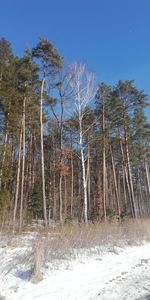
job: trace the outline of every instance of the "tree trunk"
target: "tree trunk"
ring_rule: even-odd
[[[62,174],[62,170],[60,170],[59,186],[59,213],[60,223],[64,222],[63,221],[63,205],[62,190],[62,178],[63,180]]]
[[[44,221],[44,225],[46,226],[48,225],[47,216],[46,200],[45,189],[45,172],[44,157],[43,140],[43,96],[45,80],[45,76],[42,81],[41,91],[40,104],[40,125],[41,131],[40,129],[41,139],[41,161],[42,177],[42,184],[43,200],[43,207]]]
[[[107,218],[106,211],[106,159],[105,144],[105,110],[104,101],[103,99],[102,116],[102,125],[103,141],[103,201],[104,213],[104,217],[105,223]]]
[[[70,210],[71,214],[71,219],[73,216],[73,206],[74,192],[74,171],[73,158],[73,154],[71,151],[71,206]]]
[[[25,111],[26,99],[24,96],[23,107],[23,120],[22,125],[23,123],[22,130],[23,134],[22,135],[22,151],[23,149],[22,154],[22,173],[21,188],[21,192],[20,209],[20,218],[19,229],[21,232],[23,220],[23,208],[24,192],[24,184],[25,168]]]
[[[120,209],[119,196],[117,184],[116,173],[114,159],[112,151],[112,148],[110,144],[110,150],[112,163],[113,173],[114,180],[115,190],[117,202],[118,214],[119,220],[120,218]]]
[[[67,202],[68,198],[67,183],[67,177],[68,176],[64,175],[64,220],[68,219],[67,218]]]
[[[150,179],[149,175],[148,164],[146,158],[145,157],[144,163],[145,163],[146,177],[148,190],[149,198],[150,196]]]
[[[131,211],[132,216],[134,217],[134,212],[132,200],[130,186],[129,181],[127,168],[126,166],[124,154],[122,142],[120,137],[120,143],[122,158],[122,163],[124,170],[125,177],[127,185],[128,194],[129,198],[129,200]]]
[[[3,155],[1,168],[0,173],[0,189],[1,191],[2,183],[3,170],[3,166],[5,161],[6,152],[6,148],[8,137],[8,132],[6,127],[5,139],[4,142],[4,150]]]
[[[53,222],[57,221],[56,220],[56,211],[57,207],[56,198],[56,176],[55,171],[56,167],[55,160],[56,159],[55,154],[55,149],[54,140],[53,143],[54,150],[53,161]]]
[[[138,165],[137,170],[138,168],[137,173],[137,189],[138,195],[137,193],[138,201],[139,212],[140,218],[142,215],[142,206],[141,208],[142,201],[142,197],[143,199],[142,194],[141,184],[140,177],[140,169]]]
[[[90,214],[91,208],[91,185],[90,170],[90,147],[89,134],[88,137],[88,150],[87,165],[87,174],[86,178],[87,177],[88,193],[88,206],[89,212]]]
[[[33,138],[32,133],[30,133],[29,148],[29,175],[28,190],[28,200],[30,203],[31,198],[32,182],[32,152]]]
[[[126,186],[125,173],[124,167],[122,163],[123,180],[123,188],[124,198],[124,202],[126,209],[127,207],[127,199]]]
[[[22,139],[22,128],[21,126],[20,134],[19,145],[18,156],[18,160],[17,175],[16,186],[15,201],[14,205],[13,218],[13,234],[15,230],[16,216],[17,210],[18,200],[19,190],[20,174],[21,157]]]
[[[63,123],[64,107],[64,98],[63,100],[61,85],[59,91],[60,97],[60,101],[61,99],[60,104],[61,108],[60,125],[60,164],[61,168],[60,172],[59,187],[59,195],[60,209],[59,213],[60,217],[60,223],[64,222],[63,221],[63,203],[62,188],[62,184],[63,178],[62,171],[63,159],[64,161],[62,153],[63,147]]]
[[[88,214],[87,197],[87,184],[86,177],[85,162],[84,155],[83,146],[83,142],[82,125],[80,120],[80,136],[79,143],[80,147],[81,159],[82,171],[83,187],[84,203],[84,220],[87,225],[88,222]]]
[[[133,207],[134,216],[137,217],[136,206],[134,194],[133,185],[131,170],[131,167],[129,154],[128,139],[127,133],[125,130],[125,145],[126,149],[127,165],[129,177],[129,181],[131,193],[131,195]]]

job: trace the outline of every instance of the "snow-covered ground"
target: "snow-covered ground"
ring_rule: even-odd
[[[20,247],[10,246],[2,244],[0,248],[0,299],[13,300],[95,300],[121,300],[144,299],[150,299],[150,243],[146,243],[146,242],[139,246],[129,246],[124,248],[116,247],[104,253],[91,255],[86,256],[86,251],[81,251],[77,258],[69,261],[56,270],[51,268],[49,265],[43,269],[44,277],[43,281],[36,284],[31,283],[30,279],[30,268],[22,259],[21,253],[26,253],[26,258],[30,249],[30,244],[25,237]],[[9,270],[8,266],[11,266]]]

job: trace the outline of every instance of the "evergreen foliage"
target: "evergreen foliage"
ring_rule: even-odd
[[[86,100],[93,86],[92,79],[88,85],[86,74],[81,79],[82,64],[75,64],[66,69],[63,63],[63,59],[53,44],[45,38],[41,38],[33,49],[26,49],[24,54],[21,58],[13,54],[11,44],[4,38],[0,38],[0,45],[0,223],[14,217],[14,221],[22,217],[24,222],[35,219],[45,219],[45,224],[58,221],[65,222],[72,220],[85,221],[84,211],[85,203],[84,195],[86,191],[87,211],[86,221],[105,220],[116,217],[120,219],[127,216],[136,218],[145,216],[150,218],[150,166],[149,162],[150,152],[150,125],[145,113],[146,109],[149,104],[148,97],[143,90],[136,87],[134,80],[119,80],[115,87],[103,82],[98,84],[95,94],[90,96],[91,104]],[[81,172],[84,164],[85,178]],[[80,90],[76,87],[80,83]]]

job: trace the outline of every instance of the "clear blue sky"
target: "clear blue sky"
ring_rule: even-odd
[[[51,40],[59,51],[65,58],[68,63],[75,59],[85,62],[88,66],[96,75],[97,81],[103,81],[114,84],[120,79],[134,79],[137,86],[150,94],[150,0],[0,0],[0,25],[1,35],[7,39],[12,43],[14,52],[19,55],[23,53],[25,46],[34,46],[39,37],[46,37]]]

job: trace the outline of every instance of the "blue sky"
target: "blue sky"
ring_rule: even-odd
[[[144,89],[150,96],[150,0],[0,0],[0,27],[1,35],[7,39],[12,43],[15,54],[21,55],[23,53],[25,46],[35,46],[39,37],[46,37],[51,40],[59,51],[65,57],[67,64],[76,59],[87,63],[89,69],[95,73],[97,81],[105,81],[114,85],[120,79],[134,79],[136,84],[139,88]]]

